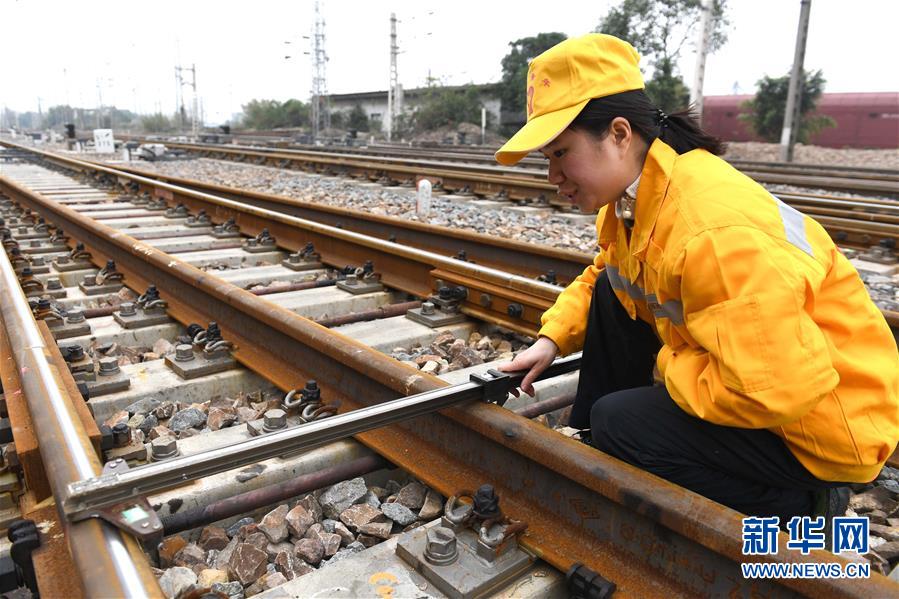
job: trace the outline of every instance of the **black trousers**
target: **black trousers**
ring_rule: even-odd
[[[842,485],[817,479],[794,457],[780,437],[766,430],[734,428],[713,424],[690,415],[676,404],[664,386],[653,386],[652,373],[655,356],[661,345],[648,323],[631,319],[613,292],[605,272],[596,281],[589,315],[578,390],[569,423],[572,427],[589,430],[593,446],[624,461],[750,516],[779,516],[783,525],[793,516],[812,515],[816,491]]]

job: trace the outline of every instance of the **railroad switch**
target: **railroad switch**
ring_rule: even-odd
[[[239,227],[233,218],[229,218],[227,221],[219,225],[215,225],[211,233],[212,236],[219,239],[226,238],[233,238],[241,236]]]

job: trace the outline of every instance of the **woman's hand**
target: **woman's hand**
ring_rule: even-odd
[[[520,389],[529,395],[534,396],[533,382],[553,361],[560,351],[558,347],[549,337],[540,337],[531,347],[521,353],[511,362],[500,365],[497,370],[504,372],[529,371],[521,382]],[[512,390],[513,395],[518,396],[517,390]]]

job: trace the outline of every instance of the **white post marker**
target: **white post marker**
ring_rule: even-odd
[[[94,136],[95,148],[95,153],[114,153],[114,141],[112,129],[95,129],[93,132]]]
[[[420,219],[425,219],[429,217],[431,205],[432,189],[432,183],[427,179],[421,179],[418,184],[418,189],[416,207],[416,213]]]

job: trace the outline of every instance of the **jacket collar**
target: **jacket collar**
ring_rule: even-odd
[[[660,139],[655,139],[649,149],[639,179],[639,185],[637,190],[634,225],[631,234],[630,250],[635,256],[644,254],[668,188],[671,172],[678,154]],[[600,244],[615,242],[620,221],[617,216],[613,207],[606,206],[598,215],[604,217],[598,221],[598,238]]]

